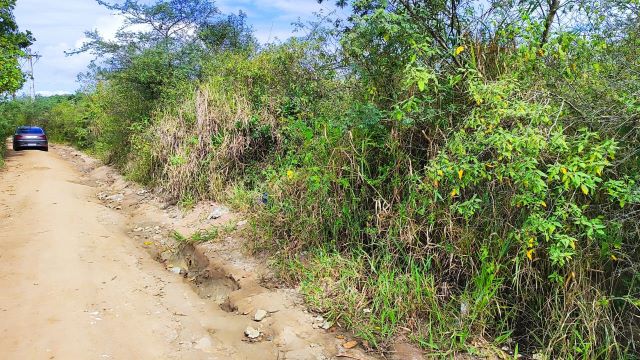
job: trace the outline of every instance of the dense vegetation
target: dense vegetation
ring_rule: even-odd
[[[15,0],[0,0],[0,100],[9,94],[13,93],[21,88],[25,81],[25,75],[20,68],[19,59],[26,55],[25,49],[35,40],[29,31],[24,32],[20,31],[13,15],[13,11],[15,7]],[[13,129],[13,121],[0,116],[0,137],[4,139]],[[0,166],[3,162],[2,160],[4,153],[4,146],[0,146]]]
[[[253,250],[270,252],[282,279],[300,284],[310,304],[383,351],[397,338],[409,339],[430,352],[447,357],[458,351],[476,353],[504,345],[545,358],[639,358],[640,348],[640,202],[638,149],[640,145],[640,4],[635,0],[490,2],[421,0],[355,1],[347,8],[351,16],[341,20],[326,16],[306,27],[307,36],[273,45],[258,46],[242,14],[222,17],[208,0],[162,1],[146,6],[130,0],[120,4],[104,4],[146,30],[123,30],[113,42],[89,32],[90,42],[79,50],[97,54],[83,91],[72,97],[50,99],[38,117],[22,115],[26,122],[42,119],[55,140],[69,142],[121,168],[131,179],[160,188],[169,197],[186,208],[202,198],[226,201],[253,216]],[[3,115],[20,108],[20,101],[2,104]]]

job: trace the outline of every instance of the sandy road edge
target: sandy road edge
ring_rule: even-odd
[[[230,212],[222,205],[207,201],[196,204],[192,210],[184,211],[173,205],[168,205],[160,194],[127,180],[115,169],[70,146],[55,144],[50,149],[75,166],[83,175],[88,185],[96,186],[98,198],[104,206],[120,211],[126,216],[131,239],[148,252],[151,257],[164,264],[168,271],[180,274],[202,298],[217,302],[223,310],[237,315],[240,319],[253,318],[258,310],[264,310],[267,314],[265,319],[255,323],[255,328],[261,333],[257,339],[248,341],[273,341],[288,358],[339,358],[372,359],[379,358],[360,344],[356,348],[346,349],[343,345],[353,339],[352,335],[329,323],[319,315],[310,313],[305,307],[301,295],[294,289],[264,286],[264,279],[271,278],[266,259],[252,257],[246,253],[241,229],[246,223],[241,214]],[[174,230],[186,235],[214,227],[232,229],[213,241],[200,244],[186,244],[177,242],[171,235]],[[400,352],[391,357],[401,359],[421,359],[419,351],[403,344]],[[213,219],[209,215],[216,210],[220,216]]]

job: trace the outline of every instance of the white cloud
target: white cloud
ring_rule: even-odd
[[[117,32],[122,26],[124,23],[125,17],[121,15],[114,15],[107,15],[99,17],[96,21],[95,29],[107,40],[114,40]]]
[[[72,94],[72,93],[66,90],[55,90],[51,91],[47,90],[41,90],[43,91],[38,91],[37,90],[36,95],[48,97],[48,96],[59,95],[68,95]]]

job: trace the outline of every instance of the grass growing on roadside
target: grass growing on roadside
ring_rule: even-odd
[[[407,257],[409,271],[404,273],[393,267],[390,253],[374,259],[361,250],[352,251],[352,256],[347,257],[333,250],[320,249],[306,253],[302,259],[278,261],[275,266],[282,278],[298,283],[307,302],[313,309],[327,315],[330,320],[340,325],[354,330],[358,336],[372,346],[380,348],[388,348],[398,335],[413,340],[436,355],[449,356],[452,349],[464,349],[468,351],[484,351],[475,349],[467,343],[474,336],[477,343],[482,343],[477,335],[477,327],[483,325],[473,320],[483,313],[481,301],[488,295],[469,292],[453,294],[445,287],[437,283],[429,261],[418,262]],[[477,279],[485,282],[483,289],[499,286],[497,279]],[[469,325],[474,324],[475,330]]]
[[[174,230],[169,234],[173,239],[179,243],[197,244],[202,243],[214,241],[218,240],[222,236],[229,234],[236,230],[237,227],[235,223],[231,222],[226,222],[228,223],[213,226],[207,229],[198,230],[187,237],[176,230]]]
[[[173,239],[179,243],[197,244],[216,240],[219,238],[220,234],[218,227],[211,227],[211,228],[204,230],[197,231],[189,236],[184,235],[175,230],[170,234]]]

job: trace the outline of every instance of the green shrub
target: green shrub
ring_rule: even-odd
[[[251,216],[252,250],[269,252],[282,279],[299,284],[310,305],[358,334],[371,345],[385,350],[398,336],[410,339],[437,356],[450,357],[461,351],[481,354],[495,346],[509,345],[528,355],[538,353],[547,358],[637,358],[640,308],[638,207],[640,203],[638,167],[638,35],[636,18],[621,3],[581,4],[568,12],[592,22],[570,30],[553,28],[544,13],[550,1],[540,13],[521,3],[491,3],[498,11],[480,14],[475,7],[453,2],[354,1],[352,18],[329,28],[316,23],[310,36],[257,50],[250,45],[209,54],[153,45],[138,53],[126,54],[131,66],[106,71],[93,90],[47,107],[53,138],[88,149],[121,168],[132,179],[159,187],[175,202],[186,208],[203,199],[224,200]],[[174,236],[181,241],[205,241],[219,236],[218,231]],[[165,74],[161,65],[184,54],[188,58]]]

